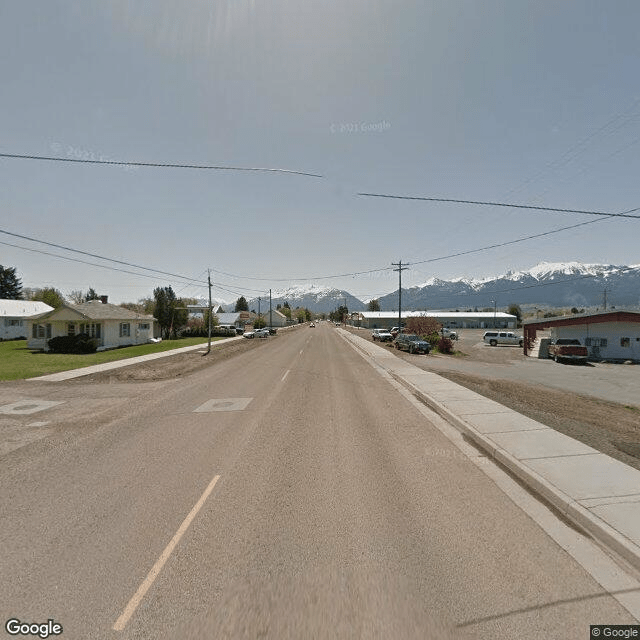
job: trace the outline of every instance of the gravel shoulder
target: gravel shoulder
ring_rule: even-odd
[[[425,356],[408,354],[394,350],[395,354],[419,367],[436,373],[592,447],[632,467],[640,469],[640,408],[635,404],[613,402],[587,393],[578,393],[571,388],[570,377],[565,375],[566,388],[559,388],[562,384],[562,376],[557,376],[552,385],[513,379],[514,370],[521,364],[547,365],[547,362],[529,363],[520,349],[507,347],[503,348],[486,348],[478,343],[481,332],[464,332],[456,346],[459,352],[456,356],[434,355]],[[633,376],[637,375],[636,367],[621,365],[610,365],[617,367],[616,372],[623,376],[628,372]],[[371,340],[371,331],[348,329],[360,337]],[[560,365],[548,362],[561,372]],[[577,368],[568,364],[572,370]]]
[[[77,378],[68,381],[64,384],[84,384],[92,382],[104,382],[108,383],[123,382],[158,381],[180,378],[193,374],[246,351],[259,348],[271,340],[278,339],[278,335],[264,339],[250,339],[233,341],[225,344],[213,345],[210,353],[205,355],[206,343],[202,349],[165,357],[154,360]]]

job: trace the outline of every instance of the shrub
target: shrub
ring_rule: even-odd
[[[58,336],[50,339],[47,343],[49,350],[54,353],[94,353],[99,345],[98,340],[85,334],[79,334],[71,336]]]
[[[442,326],[438,321],[431,317],[422,316],[408,318],[407,320],[405,330],[408,333],[416,334],[422,336],[429,336],[434,333],[438,333]]]
[[[442,338],[441,334],[437,331],[433,331],[435,332],[429,334],[423,337],[431,344],[432,348],[437,347],[438,347],[439,343]]]
[[[453,352],[454,348],[454,343],[450,338],[446,337],[440,337],[437,344],[438,349],[440,353],[445,353],[449,354]]]

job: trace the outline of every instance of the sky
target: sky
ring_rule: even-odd
[[[0,230],[35,240],[0,232],[0,265],[15,267],[25,287],[54,286],[64,293],[92,288],[116,304],[151,296],[155,287],[171,285],[179,297],[206,297],[207,269],[211,269],[214,299],[230,301],[302,285],[341,287],[364,301],[397,290],[398,276],[391,263],[409,263],[401,278],[405,288],[433,278],[482,278],[530,268],[542,261],[638,265],[639,219],[362,196],[358,193],[484,201],[617,213],[640,207],[640,31],[640,3],[635,0],[406,0],[205,1],[151,0],[26,0],[0,3],[0,153],[72,159],[276,169],[292,171],[240,171],[88,164],[0,157]],[[453,256],[584,222],[591,224],[500,247]],[[35,239],[120,261],[112,262],[43,244]]]

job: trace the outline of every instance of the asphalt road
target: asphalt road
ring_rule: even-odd
[[[0,455],[0,618],[42,623],[51,618],[63,626],[62,640],[104,638],[395,638],[588,639],[590,623],[634,623],[634,618],[475,464],[462,454],[415,406],[343,340],[327,322],[314,329],[303,328],[266,340],[264,345],[180,380],[131,384],[5,383],[0,387],[0,434],[13,434]],[[24,428],[41,422],[39,439],[19,439]],[[41,399],[61,403],[36,410]]]

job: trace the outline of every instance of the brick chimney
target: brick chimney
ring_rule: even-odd
[[[101,297],[100,295],[100,299],[103,305],[108,303],[108,296],[106,295],[102,295]]]

